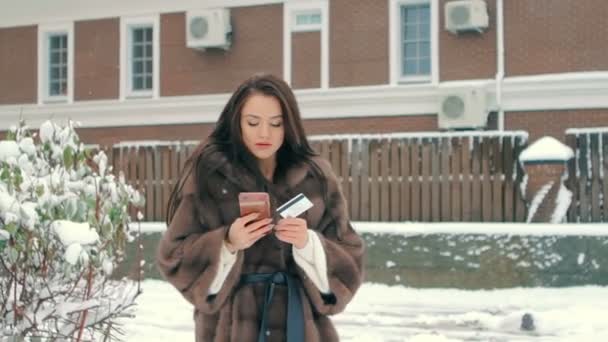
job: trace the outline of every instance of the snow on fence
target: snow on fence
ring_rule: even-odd
[[[608,180],[604,176],[608,170],[608,127],[600,127],[584,129],[567,129],[566,134],[566,144],[576,151],[575,157],[568,162],[568,178],[565,185],[574,193],[568,214],[568,222],[608,222],[608,205],[604,204],[604,198],[608,198]]]
[[[311,144],[320,154],[331,162],[334,170],[341,180],[343,190],[348,201],[352,219],[360,221],[471,221],[520,222],[525,220],[525,205],[518,191],[523,174],[516,157],[527,143],[527,133],[522,131],[506,132],[487,132],[454,132],[448,133],[430,132],[354,135],[334,135],[314,136],[310,138]],[[136,141],[127,142],[104,148],[116,170],[124,170],[127,181],[145,192],[147,203],[144,214],[146,221],[162,221],[165,217],[165,208],[171,191],[187,158],[196,146],[196,141]]]

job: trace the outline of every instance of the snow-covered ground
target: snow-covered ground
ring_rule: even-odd
[[[352,342],[385,341],[432,342],[486,341],[586,341],[608,341],[608,286],[591,286],[560,288],[517,288],[493,290],[421,289],[370,283],[365,283],[349,305],[344,313],[333,317],[342,341]],[[145,292],[138,298],[138,306],[136,318],[125,322],[128,342],[150,342],[170,340],[193,341],[192,307],[167,282],[156,280],[145,280],[142,285]],[[488,234],[534,236],[607,236],[608,225],[604,224],[438,223],[404,223],[352,222],[358,233],[392,234],[406,236],[433,234]],[[167,228],[163,223],[150,223],[142,224],[142,231],[146,233],[161,232]],[[532,315],[535,327],[533,331],[520,330],[522,317],[526,312]]]
[[[608,312],[608,287],[534,288],[523,288],[492,290],[418,289],[369,283],[365,283],[344,313],[333,317],[342,341],[358,342],[383,341],[437,342],[480,341],[608,341],[608,326],[606,319]],[[145,292],[138,298],[137,317],[125,322],[126,342],[194,341],[192,307],[167,282],[156,280],[145,280],[142,285]],[[532,315],[536,329],[530,332],[520,330],[521,318],[526,312]]]

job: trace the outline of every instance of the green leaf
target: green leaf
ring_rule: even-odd
[[[76,218],[77,213],[78,209],[78,202],[74,200],[68,200],[65,204],[65,210],[66,218],[70,220],[75,220]]]
[[[77,208],[77,212],[76,216],[79,221],[83,221],[86,220],[88,211],[88,207],[86,201],[81,201],[78,201]]]
[[[18,251],[13,248],[9,248],[8,258],[10,263],[14,263],[18,260],[19,256],[19,255]]]
[[[85,161],[86,159],[86,157],[85,152],[80,152],[78,153],[77,154],[77,163],[79,163],[79,164]]]
[[[17,230],[17,225],[13,222],[6,224],[4,228],[7,232],[9,232],[12,236],[15,235],[15,234]]]
[[[110,219],[112,222],[116,222],[119,221],[122,216],[122,212],[121,212],[120,208],[116,207],[112,207],[109,213]]]
[[[15,177],[13,179],[15,187],[19,188],[23,181],[23,178],[21,174],[21,170],[20,169],[16,169],[14,172]]]
[[[73,164],[74,158],[74,152],[71,146],[66,146],[66,147],[63,152],[63,156],[64,166],[67,168],[71,168]]]
[[[2,172],[0,174],[0,180],[7,182],[9,180],[10,176],[10,172],[8,168],[9,167],[3,167]]]
[[[87,208],[91,208],[89,209],[94,210],[96,207],[96,198],[94,197],[88,197],[85,201]]]

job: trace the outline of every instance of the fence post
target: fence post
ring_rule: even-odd
[[[571,202],[572,194],[566,187],[564,182],[567,177],[566,162],[574,156],[573,150],[554,138],[548,136],[539,139],[523,151],[519,156],[519,160],[523,167],[525,173],[525,177],[521,185],[521,190],[528,209],[528,216],[525,222],[540,222],[561,223],[566,221],[566,214]]]

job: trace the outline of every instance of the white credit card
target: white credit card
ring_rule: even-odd
[[[301,193],[296,196],[276,209],[280,216],[284,218],[292,217],[293,218],[298,216],[313,206],[313,203],[303,194]]]

